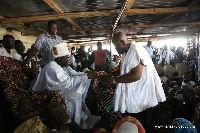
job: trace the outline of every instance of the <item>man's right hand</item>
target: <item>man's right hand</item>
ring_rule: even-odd
[[[36,47],[33,47],[27,51],[25,55],[26,57],[24,60],[25,65],[26,64],[29,64],[30,59],[35,55],[38,51]]]

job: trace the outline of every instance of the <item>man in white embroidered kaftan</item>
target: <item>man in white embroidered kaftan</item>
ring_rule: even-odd
[[[67,44],[65,43],[60,43],[62,44],[55,45],[52,50],[53,55],[55,59],[55,60],[50,62],[42,68],[33,86],[29,88],[34,91],[48,90],[57,91],[65,100],[67,108],[70,112],[71,119],[75,121],[78,124],[84,129],[90,128],[99,121],[101,117],[99,116],[93,116],[85,104],[85,100],[91,79],[97,77],[97,73],[93,71],[94,72],[91,71],[87,73],[79,72],[74,71],[69,65],[68,67],[70,53],[68,50]]]
[[[150,56],[144,47],[136,45],[135,43],[127,40],[126,34],[122,33],[123,32],[119,32],[114,35],[112,41],[118,54],[122,54],[121,63],[120,69],[103,77],[100,78],[100,80],[104,80],[108,86],[114,82],[116,83],[116,88],[114,98],[114,110],[123,113],[129,113],[126,115],[130,115],[137,118],[141,122],[144,127],[148,128],[148,122],[150,118],[151,112],[151,107],[158,105],[158,102],[162,102],[166,100],[165,94],[161,84],[161,81],[155,69],[152,61]]]

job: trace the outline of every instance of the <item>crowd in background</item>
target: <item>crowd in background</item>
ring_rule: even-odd
[[[170,125],[173,119],[178,118],[184,118],[192,122],[195,115],[195,109],[196,105],[200,102],[200,85],[199,81],[195,78],[196,74],[196,48],[194,47],[182,48],[184,47],[173,47],[169,49],[166,45],[162,48],[159,49],[151,46],[150,40],[145,47],[151,57],[154,64],[162,66],[169,64],[174,67],[176,63],[180,63],[184,64],[189,67],[192,71],[192,77],[189,77],[185,74],[180,81],[174,81],[173,79],[169,79],[166,75],[160,75],[167,100],[166,102],[160,104],[154,108],[154,112],[152,116],[152,123],[155,125]],[[109,73],[117,70],[120,66],[120,59],[121,55],[111,55],[110,51],[102,49],[102,43],[98,41],[97,46],[97,50],[91,51],[86,52],[84,45],[79,48],[72,47],[70,51],[71,52],[69,65],[76,71],[79,72],[86,71],[85,67],[86,68],[92,71],[104,72]],[[113,87],[107,88],[106,89],[105,84],[101,83],[97,84],[98,81],[93,80],[91,87],[92,89],[88,91],[88,96],[86,102],[89,108],[93,114],[98,115],[103,115],[106,117],[110,117],[111,121],[115,122],[124,116],[122,113],[112,111],[112,107],[110,108],[105,108],[107,103],[101,99],[105,97],[108,98],[110,107],[113,101]],[[9,35],[5,35],[1,42],[0,51],[0,56],[5,56],[4,53],[5,50],[10,51],[9,55],[5,55],[8,57],[11,57],[17,60],[22,61],[32,51],[28,50],[25,54],[25,48],[23,44],[20,40],[15,40],[13,36]],[[29,64],[26,64],[35,71],[39,71],[42,69],[41,64],[41,54],[40,52],[33,57],[32,57]],[[96,64],[98,53],[100,49],[102,58],[105,58],[105,62],[101,64]],[[99,104],[98,110],[95,110],[95,107]],[[98,91],[101,87],[104,91]],[[181,81],[181,84],[177,83]],[[194,119],[198,122],[199,120]],[[166,79],[163,78],[166,77]]]

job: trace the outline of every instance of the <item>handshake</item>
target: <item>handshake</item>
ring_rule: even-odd
[[[87,75],[89,79],[95,78],[99,78],[100,76],[107,75],[106,72],[102,71],[98,72],[94,71],[87,71]]]
[[[115,77],[108,75],[106,72],[102,71],[98,72],[94,71],[89,71],[87,76],[88,76],[89,79],[96,78],[101,82],[103,82],[107,85],[105,86],[109,86],[113,84],[114,82],[115,84]]]

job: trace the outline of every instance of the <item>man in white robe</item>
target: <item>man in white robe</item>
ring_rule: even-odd
[[[149,122],[151,114],[151,107],[158,105],[158,102],[162,102],[166,100],[166,98],[162,86],[161,81],[154,67],[154,65],[148,52],[141,46],[135,45],[135,43],[128,41],[126,36],[123,32],[119,32],[113,35],[113,43],[118,54],[122,54],[121,63],[120,69],[117,71],[99,79],[106,81],[105,82],[109,85],[115,82],[116,84],[116,88],[114,98],[114,110],[123,113],[128,112],[128,115],[135,117],[141,122],[147,132],[150,132],[148,128],[149,128]]]
[[[167,45],[164,45],[164,47],[161,51],[160,49],[159,56],[160,54],[160,60],[159,58],[158,64],[162,64],[160,63],[166,64],[170,64],[170,59],[171,61],[174,57],[174,53],[170,50],[168,49]]]
[[[146,43],[148,44],[143,47],[147,50],[147,51],[151,57],[151,58],[155,58],[155,55],[153,53],[153,49],[151,47],[152,43],[153,42],[149,41]]]
[[[50,62],[42,68],[31,90],[36,91],[47,90],[51,90],[59,92],[66,102],[66,105],[70,113],[71,118],[84,129],[90,128],[96,123],[100,120],[100,116],[93,116],[91,115],[89,110],[86,106],[85,104],[85,100],[89,86],[91,79],[89,78],[94,78],[98,75],[97,74],[96,72],[89,72],[88,74],[74,71],[71,67],[68,66],[70,53],[68,50],[67,44],[65,43],[60,43],[62,44],[55,45],[53,48],[53,55],[55,58],[55,60]]]

